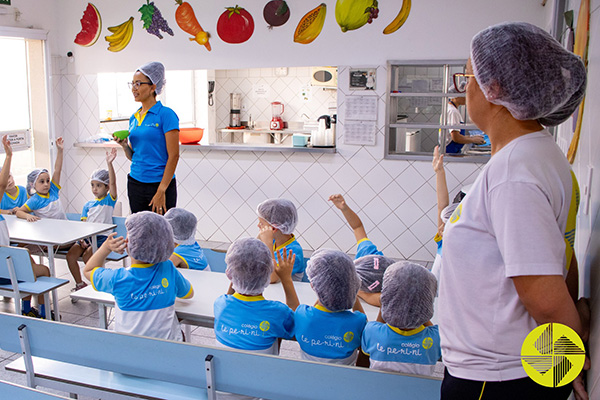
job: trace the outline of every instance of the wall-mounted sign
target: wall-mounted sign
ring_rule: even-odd
[[[0,0],[0,5],[9,5],[10,7],[11,3],[11,0]]]
[[[18,131],[12,131],[0,132],[0,138],[7,135],[12,148],[15,151],[28,149],[31,145],[30,136],[29,130],[20,130]],[[0,152],[4,152],[4,149],[0,145]]]
[[[376,90],[376,68],[351,68],[349,71],[349,90]]]

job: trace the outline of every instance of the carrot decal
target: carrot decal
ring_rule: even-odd
[[[199,44],[205,46],[209,52],[211,48],[209,41],[210,35],[204,31],[196,18],[192,7],[189,3],[182,0],[175,0],[178,5],[175,15],[176,21],[180,28],[187,33],[193,36],[189,41],[195,41]]]

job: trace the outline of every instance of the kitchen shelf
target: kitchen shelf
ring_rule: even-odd
[[[180,149],[204,151],[237,151],[260,152],[284,152],[288,153],[295,152],[320,153],[336,153],[336,148],[334,147],[330,148],[296,147],[272,144],[258,145],[232,144],[223,143],[218,144],[201,145],[195,144],[191,145],[187,144],[180,144]],[[79,142],[72,145],[77,148],[120,148],[121,146],[114,142],[96,143]]]
[[[100,123],[104,123],[117,122],[129,121],[129,118],[113,118],[115,119],[105,120],[101,120]]]

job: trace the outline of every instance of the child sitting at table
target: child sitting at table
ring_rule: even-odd
[[[56,141],[57,153],[54,171],[51,180],[48,170],[44,169],[36,169],[30,173],[27,178],[27,192],[31,197],[16,212],[17,217],[33,222],[42,218],[67,219],[66,215],[59,196],[60,186],[60,182],[63,159],[64,142],[61,136]]]
[[[115,297],[115,331],[164,339],[181,341],[183,337],[180,325],[176,315],[174,305],[177,297],[186,299],[193,297],[194,293],[190,282],[182,276],[169,259],[174,247],[173,241],[166,239],[172,237],[173,233],[170,224],[160,215],[147,211],[131,214],[126,220],[127,239],[120,237],[116,238],[116,233],[111,233],[101,247],[91,257],[86,264],[83,271],[95,290],[110,293]],[[130,268],[109,269],[102,267],[110,251],[122,253],[126,247],[132,263]]]
[[[2,144],[6,155],[2,169],[0,171],[0,196],[3,201],[7,194],[5,191],[10,185],[10,181],[15,186],[10,173],[10,169],[12,158],[12,148],[8,140],[8,136],[2,136]],[[43,295],[38,295],[38,302],[39,310],[31,306],[31,296],[22,297],[22,315],[38,318],[46,318],[46,313]],[[10,241],[8,229],[5,218],[0,215],[0,245],[5,246],[10,246]],[[50,276],[50,270],[45,266],[37,263],[30,257],[33,271],[36,278],[42,276]],[[0,278],[1,283],[10,283],[9,279],[4,279]]]
[[[237,349],[248,350],[266,354],[279,354],[278,339],[291,339],[294,335],[294,309],[298,306],[298,301],[291,277],[295,257],[291,251],[278,254],[278,265],[276,271],[280,276],[286,296],[287,305],[277,301],[266,300],[261,293],[269,285],[274,266],[271,250],[260,240],[252,238],[241,238],[232,243],[227,252],[225,260],[227,265],[225,274],[231,282],[229,293],[216,298],[214,305],[214,328],[217,344]]]
[[[339,250],[325,250],[317,250],[309,260],[306,270],[311,286],[319,298],[314,306],[302,304],[298,306],[295,312],[295,333],[296,339],[300,346],[302,358],[307,360],[348,365],[353,365],[356,360],[362,332],[367,322],[367,318],[357,297],[360,281],[351,258]]]
[[[197,220],[194,214],[182,208],[171,208],[165,213],[164,217],[170,224],[173,230],[173,234],[175,246],[174,252],[169,258],[177,268],[185,268],[199,270],[210,271],[210,267],[202,249],[195,239]]]
[[[94,171],[91,176],[91,189],[95,199],[85,203],[81,216],[82,221],[101,223],[108,224],[112,224],[112,218],[117,196],[116,174],[112,163],[116,157],[116,150],[114,147],[110,153],[106,151],[107,170],[103,169],[99,169]],[[72,245],[66,256],[67,263],[76,285],[72,292],[79,290],[88,285],[82,280],[78,262],[80,256],[86,264],[93,253],[91,243],[87,240],[82,240]],[[105,235],[97,235],[97,242],[99,248],[108,237]]]
[[[295,256],[295,262],[292,277],[294,281],[301,281],[304,275],[305,265],[302,248],[294,236],[293,232],[298,222],[298,215],[295,205],[290,200],[279,198],[275,199],[269,199],[259,204],[257,208],[257,213],[259,221],[258,226],[259,230],[266,226],[271,227],[272,235],[268,235],[266,231],[262,233],[263,241],[273,252],[273,262],[276,262],[275,255],[279,250],[284,249],[291,250]],[[278,277],[274,271],[271,277],[271,283],[278,282]]]
[[[24,205],[28,198],[27,191],[25,187],[18,185],[16,185],[12,173],[9,176],[7,186],[1,201],[0,202],[0,214],[6,214],[13,215],[16,213],[17,209]]]
[[[389,266],[384,274],[381,298],[381,316],[385,323],[377,322],[368,322],[363,332],[361,344],[362,353],[359,357],[359,365],[366,365],[366,358],[370,356],[370,368],[381,370],[422,375],[432,375],[435,365],[441,356],[440,339],[437,325],[432,326],[430,320],[434,313],[434,300],[437,289],[437,282],[435,276],[423,266],[406,261],[401,261]]]
[[[363,223],[356,213],[348,206],[344,198],[341,194],[335,194],[330,196],[328,200],[332,202],[342,213],[350,226],[353,230],[357,243],[357,251],[354,262],[356,270],[361,280],[361,287],[358,292],[358,296],[369,304],[378,307],[381,305],[380,298],[381,293],[383,276],[385,271],[388,266],[394,263],[394,261],[384,256],[383,254],[372,241],[368,239]]]

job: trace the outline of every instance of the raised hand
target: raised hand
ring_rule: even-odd
[[[121,254],[125,251],[127,244],[127,240],[121,236],[116,238],[117,233],[114,232],[109,235],[107,239],[102,246],[103,247],[105,246],[111,251]]]
[[[347,205],[344,198],[341,194],[334,194],[329,197],[328,201],[331,201],[338,209],[343,210],[347,207]]]
[[[57,149],[61,151],[64,150],[64,139],[62,137],[58,137],[60,138],[57,138],[55,144],[56,142]]]
[[[2,144],[4,148],[6,156],[8,157],[12,156],[12,148],[9,140],[8,139],[8,135],[4,135],[2,138]]]
[[[269,225],[263,225],[261,227],[257,238],[263,242],[270,249],[272,249],[273,244],[274,236],[273,228]]]
[[[433,153],[433,157],[432,166],[435,173],[436,173],[444,171],[444,166],[443,161],[444,155],[439,153],[439,146],[440,145],[436,146]]]
[[[107,163],[111,163],[115,160],[117,153],[117,152],[116,148],[112,148],[110,152],[107,151],[106,154],[106,159]]]
[[[291,250],[287,251],[287,249],[283,248],[276,253],[277,261],[275,268],[275,272],[282,281],[287,278],[287,279],[291,279],[293,269],[296,257]]]

